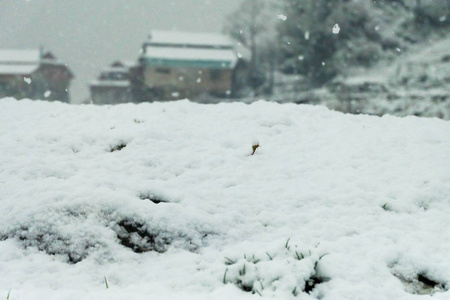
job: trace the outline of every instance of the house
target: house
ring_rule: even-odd
[[[57,59],[51,52],[45,51],[42,49],[24,50],[6,50],[0,49],[0,98],[7,97],[13,97],[18,99],[27,98],[31,99],[54,100],[69,102],[69,88],[71,80],[74,78],[73,74],[69,69],[66,64]]]
[[[238,50],[235,43],[228,37],[220,34],[206,33],[192,33],[169,31],[152,31],[147,42],[143,44],[138,66],[131,70],[131,80],[133,97],[137,102],[159,100],[170,100],[186,98],[194,98],[206,94],[222,97],[228,97],[234,94],[247,78],[248,52]]]
[[[103,70],[97,80],[93,81],[90,85],[91,99],[94,104],[114,104],[131,102],[133,101],[131,92],[130,79],[130,69],[136,64],[122,61],[116,61],[107,68]]]

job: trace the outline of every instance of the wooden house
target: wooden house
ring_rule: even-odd
[[[170,100],[197,97],[203,94],[207,94],[222,97],[230,97],[247,77],[247,69],[248,53],[244,59],[244,54],[238,51],[234,42],[226,36],[220,34],[204,33],[192,33],[168,31],[152,31],[147,42],[143,44],[142,52],[139,59],[139,65],[131,70],[131,81],[134,97],[136,101]]]
[[[94,104],[114,104],[131,102],[133,101],[131,92],[130,79],[130,70],[134,65],[134,63],[120,61],[116,61],[107,68],[103,70],[97,80],[93,81],[90,85],[91,99]]]
[[[0,49],[0,98],[5,97],[13,97],[19,99],[23,98],[49,100],[57,100],[65,102],[69,102],[69,89],[70,83],[74,76],[65,63],[61,62],[51,53],[42,49],[30,50],[4,50]]]

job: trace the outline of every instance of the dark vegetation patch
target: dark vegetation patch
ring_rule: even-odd
[[[154,194],[149,192],[144,192],[139,194],[139,196],[141,200],[147,200],[152,202],[156,204],[164,203],[168,203],[171,201],[169,201],[163,197]]]
[[[165,252],[172,241],[168,237],[168,235],[161,232],[153,232],[147,229],[147,226],[142,223],[138,221],[124,219],[118,222],[114,229],[117,233],[117,237],[122,245],[130,249],[136,253],[142,253],[151,251],[155,251],[161,253]]]
[[[193,230],[188,233],[180,230],[172,231],[158,227],[153,227],[149,224],[142,221],[131,218],[124,218],[119,221],[112,228],[116,233],[120,244],[136,253],[143,253],[153,251],[160,253],[166,252],[170,246],[178,247],[193,252],[197,251],[200,247],[203,241],[203,239],[207,237],[209,233]]]
[[[118,243],[136,253],[143,253],[153,251],[160,253],[166,252],[169,247],[181,248],[193,252],[197,251],[204,243],[204,241],[210,233],[197,228],[190,228],[186,226],[178,229],[169,229],[139,217],[119,215],[114,211],[88,212],[77,209],[71,210],[59,210],[55,213],[60,215],[52,221],[31,221],[25,224],[19,224],[4,231],[0,231],[0,241],[15,239],[23,249],[34,248],[47,254],[57,256],[69,264],[75,264],[85,259],[95,251],[104,250],[114,243]],[[100,234],[105,228],[113,231],[117,239],[107,240],[108,235]],[[87,219],[90,219],[89,225],[85,225]],[[92,223],[92,218],[96,218],[96,222]],[[67,232],[68,222],[70,227]]]
[[[120,151],[128,145],[124,143],[121,143],[115,146],[110,149],[110,152],[113,152]]]
[[[76,241],[71,237],[64,235],[52,228],[33,228],[29,226],[20,226],[8,234],[4,234],[0,235],[0,240],[15,239],[26,249],[33,247],[49,255],[61,256],[68,264],[75,264],[81,261],[87,257],[91,251],[100,246],[94,237],[87,237],[83,239],[77,239]]]

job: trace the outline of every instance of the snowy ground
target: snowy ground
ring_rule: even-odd
[[[133,299],[257,299],[261,297],[272,299],[450,299],[450,122],[434,119],[358,116],[333,112],[321,107],[285,105],[271,103],[200,105],[186,101],[135,105],[131,104],[108,107],[82,106],[24,100],[2,99],[0,105],[0,299],[65,299]],[[252,144],[261,144],[252,157]]]

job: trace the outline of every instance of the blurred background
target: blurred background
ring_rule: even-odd
[[[105,66],[118,59],[132,61],[136,60],[143,43],[152,29],[158,29],[192,31],[207,31],[218,32],[222,30],[225,18],[237,8],[241,1],[237,0],[124,0],[104,1],[94,0],[0,0],[0,48],[15,48],[21,49],[38,48],[42,46],[51,51],[60,59],[64,61],[74,73],[75,77],[70,89],[72,102],[77,103],[85,101],[89,96],[88,84]]]
[[[271,101],[326,105],[330,108],[349,113],[412,115],[450,119],[450,1],[446,0],[265,0],[176,0],[172,1],[154,0],[139,1],[119,0],[112,1],[66,0],[2,0],[0,4],[0,48],[35,48],[44,47],[66,63],[75,76],[70,88],[70,103],[87,103],[91,101],[88,85],[105,67],[117,60],[136,62],[143,44],[153,29],[194,32],[217,32],[232,38],[242,53],[251,53],[246,60],[246,76],[244,84],[237,90],[221,98],[212,96],[197,101],[204,103],[215,103],[225,101],[251,102],[260,99]]]

